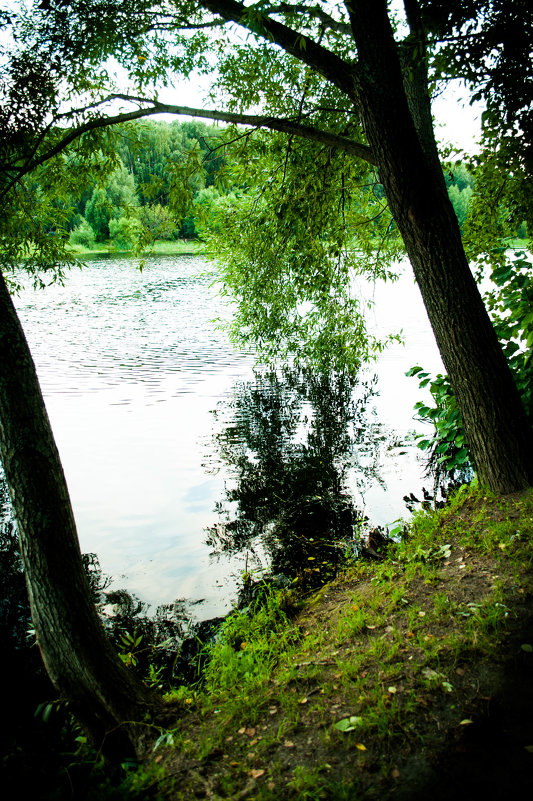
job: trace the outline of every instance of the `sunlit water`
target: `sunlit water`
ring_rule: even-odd
[[[251,562],[253,549],[214,549],[211,533],[236,513],[236,500],[227,497],[260,458],[243,438],[247,404],[276,393],[276,402],[295,405],[298,418],[291,431],[294,465],[309,448],[305,418],[312,419],[314,413],[306,399],[264,382],[256,391],[253,354],[236,351],[213,320],[228,313],[205,271],[208,263],[196,256],[150,258],[141,273],[130,259],[109,258],[91,261],[83,271],[72,270],[63,287],[54,284],[43,291],[24,290],[14,299],[32,351],[69,486],[83,552],[97,552],[104,573],[113,576],[115,587],[124,587],[154,607],[182,597],[201,604],[194,606],[196,616],[205,618],[228,611],[242,571]],[[356,505],[375,525],[386,525],[407,513],[402,498],[425,483],[418,451],[403,441],[413,426],[413,404],[420,396],[416,380],[406,378],[404,372],[416,362],[433,371],[442,368],[417,289],[407,271],[397,284],[364,289],[377,301],[369,320],[372,329],[382,333],[403,329],[406,346],[392,345],[376,364],[379,394],[368,401],[355,428],[352,421],[353,453],[333,454],[345,487]],[[258,560],[267,558],[255,548]]]

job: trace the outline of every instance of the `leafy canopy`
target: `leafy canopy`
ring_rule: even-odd
[[[178,98],[180,77],[201,74],[211,76],[210,109],[197,114],[253,127],[226,130],[227,150],[239,166],[219,176],[219,188],[232,194],[218,203],[218,217],[205,230],[220,261],[224,287],[241,301],[233,332],[245,341],[255,340],[266,356],[308,353],[312,361],[354,366],[380,346],[368,337],[354,287],[354,274],[388,277],[401,247],[383,197],[359,115],[357,51],[351,26],[350,3],[282,2],[245,5],[237,0],[173,0],[161,5],[142,0],[42,0],[17,22],[21,49],[6,67],[11,100],[21,82],[30,85],[31,67],[44,64],[45,87],[34,93],[39,105],[36,128],[27,132],[24,151],[8,153],[6,174],[12,186],[20,174],[37,168],[70,142],[79,141],[77,152],[83,165],[89,160],[102,126],[165,110],[185,114],[185,108],[162,103],[157,92],[174,84]],[[531,29],[518,30],[520,9],[529,20],[526,4],[507,16],[501,0],[474,0],[443,3],[438,0],[406,0],[403,11],[388,10],[394,28],[407,86],[421,65],[429,68],[432,85],[462,76],[487,100],[486,134],[505,133],[501,159],[492,147],[493,162],[501,172],[502,161],[512,152],[514,176],[527,155],[529,113],[524,104],[529,72],[522,88],[516,85],[517,54],[528,46]],[[472,255],[494,250],[494,238],[463,220]],[[25,130],[24,114],[16,112],[11,128]],[[107,154],[112,135],[97,148]],[[524,218],[524,201],[512,212]],[[261,128],[272,128],[279,133],[262,135]],[[42,248],[34,235],[32,249]],[[496,181],[487,180],[493,192]]]

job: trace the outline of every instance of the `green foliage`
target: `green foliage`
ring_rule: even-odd
[[[457,469],[463,470],[469,466],[469,456],[461,417],[448,377],[439,373],[434,379],[418,365],[406,372],[407,376],[417,376],[420,388],[428,388],[434,402],[434,406],[428,406],[422,401],[418,401],[415,405],[418,420],[425,422],[429,421],[433,424],[434,432],[432,436],[428,437],[421,434],[416,435],[417,444],[420,449],[429,453],[430,461],[442,466],[443,470],[450,473]]]
[[[511,262],[492,271],[491,279],[496,286],[484,296],[499,339],[512,371],[528,416],[533,420],[533,275],[531,263],[523,252],[517,252]]]
[[[526,240],[528,236],[528,232],[527,223],[524,219],[520,224],[517,230],[517,238]]]
[[[495,269],[504,265],[506,261],[505,244],[507,239],[515,237],[521,225],[525,229],[533,223],[533,205],[530,187],[530,177],[524,169],[523,159],[514,153],[513,144],[508,138],[502,137],[496,144],[490,143],[487,149],[472,158],[469,167],[474,179],[473,190],[469,200],[467,215],[462,225],[463,241],[468,260],[472,263],[478,262],[479,274]]]
[[[447,187],[455,186],[461,192],[468,188],[473,188],[474,182],[474,177],[464,162],[459,161],[446,166],[444,174]]]
[[[168,208],[157,203],[152,205],[145,205],[140,207],[138,213],[138,217],[144,229],[149,232],[150,236],[153,240],[157,239],[162,240],[170,240],[174,238],[177,233],[176,223],[171,213]]]
[[[111,219],[109,222],[109,235],[118,250],[131,250],[136,247],[142,234],[143,228],[141,222],[134,218],[122,216],[118,219]]]
[[[205,187],[211,186],[224,162],[222,155],[216,148],[219,143],[220,133],[217,129],[199,122],[170,123],[150,121],[131,125],[127,129],[128,133],[119,146],[120,157],[135,180],[137,195],[142,206],[148,205],[166,209],[176,223],[184,222],[191,212],[196,198]],[[191,237],[195,235],[194,222],[190,219],[187,230],[181,232],[182,236]]]
[[[233,185],[242,188],[215,203],[208,221],[209,246],[220,259],[220,273],[224,291],[238,302],[230,330],[235,341],[245,346],[254,345],[264,361],[289,359],[326,368],[355,370],[360,362],[369,358],[384,345],[366,332],[364,310],[358,301],[353,282],[356,273],[381,278],[391,277],[391,260],[400,250],[385,203],[374,191],[376,178],[368,168],[342,154],[301,141],[289,141],[274,135],[257,134],[243,141],[234,153],[234,168],[226,173]]]
[[[513,150],[522,152],[531,161],[531,148],[533,140],[533,116],[531,110],[531,83],[533,71],[530,55],[533,43],[533,18],[531,4],[526,0],[516,0],[511,4],[503,0],[479,0],[440,2],[433,0],[420,0],[423,21],[441,43],[433,58],[433,65],[437,79],[461,78],[472,91],[474,100],[483,100],[487,107],[482,115],[486,137],[493,140],[494,147],[503,135],[513,139]]]
[[[112,208],[107,199],[105,190],[101,188],[95,188],[91,197],[87,204],[85,214],[87,222],[91,227],[96,237],[96,241],[101,242],[109,238],[109,222],[111,218]]]
[[[517,252],[514,258],[492,270],[491,279],[494,287],[485,294],[485,301],[501,345],[512,372],[527,414],[533,421],[533,275],[530,262],[523,253]],[[467,471],[473,468],[467,445],[462,421],[448,377],[440,374],[433,378],[419,366],[415,366],[405,374],[419,378],[420,388],[428,388],[435,404],[431,407],[420,401],[415,404],[418,420],[432,424],[434,430],[431,436],[416,434],[418,447],[429,454],[429,466],[438,467],[451,475],[456,471]]]
[[[284,608],[286,604],[286,591],[273,591],[266,588],[266,596],[257,600],[248,610],[237,610],[226,619],[219,632],[216,639],[209,648],[209,662],[204,675],[207,692],[232,692],[237,685],[241,690],[252,691],[268,680],[272,669],[284,649],[291,640],[292,634]]]
[[[460,190],[457,184],[448,187],[448,195],[453,206],[462,232],[468,213],[469,205],[473,190],[469,185],[462,190]]]
[[[80,224],[75,227],[70,233],[69,238],[69,242],[73,245],[79,245],[89,249],[94,247],[96,240],[94,231],[91,226],[87,221],[83,220]]]

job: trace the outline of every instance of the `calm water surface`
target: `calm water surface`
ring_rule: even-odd
[[[130,259],[108,258],[91,261],[83,271],[72,270],[63,287],[53,285],[43,291],[23,290],[15,300],[32,351],[69,486],[83,552],[97,552],[104,573],[112,575],[115,587],[124,587],[154,607],[183,597],[197,603],[194,614],[205,619],[229,609],[243,568],[270,562],[283,569],[278,546],[282,530],[316,520],[315,496],[343,497],[327,526],[346,519],[348,506],[368,516],[374,524],[385,525],[406,514],[402,496],[421,487],[423,470],[416,449],[402,442],[413,425],[412,406],[419,397],[417,382],[403,375],[415,362],[433,370],[442,368],[417,290],[408,272],[396,285],[363,288],[377,301],[369,323],[379,333],[403,329],[406,345],[391,346],[376,365],[379,395],[360,384],[353,393],[346,386],[329,387],[308,376],[254,374],[254,354],[235,351],[213,319],[229,313],[205,273],[208,263],[198,256],[149,258],[142,273]],[[371,383],[370,372],[361,383]],[[283,466],[275,477],[274,465]]]

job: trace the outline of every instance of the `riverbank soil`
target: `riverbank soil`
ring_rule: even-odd
[[[181,718],[164,733],[135,782],[137,790],[163,798],[302,799],[502,799],[510,792],[533,798],[533,491],[499,498],[465,488],[442,512],[419,514],[402,542],[390,547],[382,560],[356,564],[295,609],[291,591],[276,593],[252,615],[239,613],[228,620],[214,648],[203,686],[181,689],[171,697]]]

